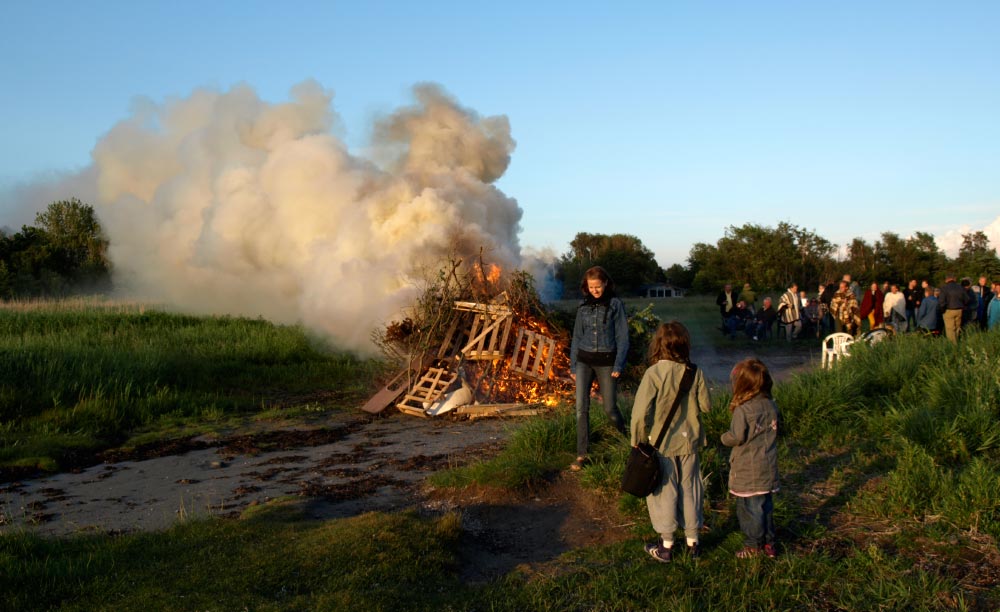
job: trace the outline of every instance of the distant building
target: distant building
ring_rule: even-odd
[[[647,298],[660,298],[683,297],[684,290],[666,283],[655,283],[641,286],[642,295]]]

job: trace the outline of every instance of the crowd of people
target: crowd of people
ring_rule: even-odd
[[[904,286],[886,281],[882,283],[873,282],[864,290],[848,273],[837,283],[830,281],[820,285],[813,297],[792,282],[780,297],[776,310],[770,297],[764,297],[760,310],[756,306],[756,294],[747,283],[738,295],[734,295],[732,285],[726,284],[716,300],[722,318],[721,331],[734,339],[740,331],[756,341],[770,336],[776,324],[787,340],[808,335],[821,338],[831,333],[844,332],[855,336],[875,329],[886,329],[895,332],[918,331],[933,335],[943,334],[955,343],[962,329],[975,326],[985,329],[1000,327],[1000,285],[1000,281],[988,282],[987,276],[981,276],[976,284],[969,277],[957,281],[954,274],[946,274],[944,286],[932,287],[926,279],[920,283],[913,278]]]

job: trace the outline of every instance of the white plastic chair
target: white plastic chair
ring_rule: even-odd
[[[828,335],[823,341],[822,346],[822,366],[824,369],[833,367],[834,362],[850,355],[849,350],[850,345],[854,342],[854,338],[850,334],[841,332]]]

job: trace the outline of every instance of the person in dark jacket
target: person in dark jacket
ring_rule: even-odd
[[[753,314],[744,301],[739,301],[730,313],[725,322],[726,333],[729,335],[730,339],[734,339],[737,331],[741,331],[745,330],[747,325],[753,320]]]
[[[777,313],[773,307],[771,297],[764,297],[762,308],[756,314],[753,321],[747,323],[746,328],[747,335],[752,337],[755,341],[766,337],[769,333],[777,317]]]
[[[907,288],[903,290],[906,308],[907,322],[908,329],[915,329],[917,325],[916,320],[916,313],[919,308],[925,292],[924,290],[919,288],[915,279],[911,279],[908,283]]]
[[[822,336],[833,333],[835,326],[834,319],[831,310],[831,305],[833,298],[837,292],[837,286],[830,279],[822,288],[819,295],[822,332]]]
[[[972,289],[979,298],[979,312],[976,313],[976,318],[979,322],[979,326],[984,329],[988,329],[987,318],[987,312],[990,308],[990,302],[993,301],[993,285],[987,280],[985,276],[979,276],[979,284],[973,285]]]
[[[737,300],[733,293],[731,284],[725,284],[723,290],[717,297],[716,302],[720,309],[720,313],[723,325],[722,326],[722,331],[725,332],[725,322],[737,302]]]
[[[629,346],[628,324],[623,302],[614,295],[614,284],[607,272],[599,265],[586,270],[580,287],[585,299],[577,310],[570,352],[571,375],[576,383],[577,456],[570,469],[577,472],[581,469],[588,453],[590,432],[589,418],[590,394],[592,383],[596,377],[602,398],[604,410],[613,426],[621,433],[625,433],[624,420],[617,406],[616,383],[624,369]]]
[[[732,414],[730,429],[721,436],[722,444],[733,448],[730,460],[729,491],[736,499],[737,515],[746,546],[736,554],[740,559],[756,556],[762,552],[770,558],[777,555],[773,514],[773,495],[779,488],[777,461],[777,440],[779,425],[779,412],[771,397],[772,379],[765,365],[757,358],[748,358],[736,364],[731,373],[733,397],[729,407]]]
[[[971,279],[967,277],[961,280],[961,286],[966,293],[968,299],[964,308],[962,318],[962,327],[970,326],[976,323],[979,304],[979,296],[973,291]]]
[[[946,283],[940,290],[938,309],[942,313],[945,333],[949,341],[956,343],[961,329],[963,312],[969,300],[968,295],[962,286],[955,282],[956,276],[950,273],[946,275]]]

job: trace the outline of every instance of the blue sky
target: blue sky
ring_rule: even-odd
[[[439,83],[463,104],[483,115],[507,115],[518,146],[500,187],[523,207],[521,245],[564,251],[577,231],[635,234],[654,251],[663,266],[684,261],[693,242],[715,242],[729,225],[795,223],[840,244],[858,235],[872,241],[882,232],[930,231],[948,248],[962,231],[983,229],[1000,245],[1000,2],[502,2],[301,2],[284,6],[271,2],[40,2],[7,3],[0,31],[0,189],[85,167],[95,143],[142,95],[158,102],[207,86],[224,89],[245,81],[269,101],[285,101],[291,86],[311,77],[334,92],[341,134],[355,151],[363,151],[372,118],[410,102],[410,86],[423,80]],[[0,202],[0,225],[19,225],[23,220]]]

